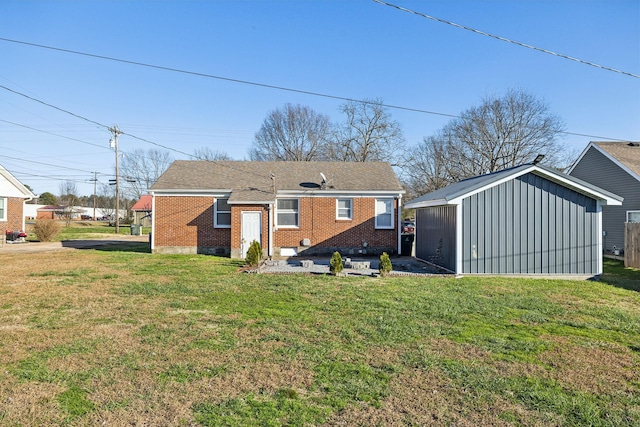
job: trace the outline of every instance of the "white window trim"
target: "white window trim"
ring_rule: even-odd
[[[375,229],[394,229],[394,219],[393,198],[376,198],[375,201]],[[378,223],[378,216],[379,218],[378,209],[378,202],[380,201],[389,201],[391,202],[391,206],[389,212],[391,216],[390,226],[380,226]]]
[[[8,205],[8,198],[4,197],[2,198],[0,198],[0,200],[3,200],[3,214],[4,215],[0,216],[0,221],[6,222],[7,221],[8,213],[7,215]]]
[[[282,228],[289,229],[296,229],[300,228],[300,199],[293,197],[283,197],[285,198],[280,198],[276,200],[275,206],[276,210],[275,216],[276,228],[278,229]],[[282,212],[289,213],[293,213],[293,212],[297,213],[297,225],[280,225],[278,222],[278,215],[279,211],[277,202],[281,200],[297,200],[297,205],[298,207],[296,211],[290,210],[282,210]]]
[[[336,201],[336,220],[347,221],[353,220],[353,199],[351,198],[337,198]],[[340,217],[339,212],[340,214],[340,210],[339,203],[341,201],[349,201],[349,213],[348,217]]]
[[[218,208],[218,200],[222,199],[223,200],[227,199],[227,205],[228,203],[228,198],[216,198],[214,202],[214,228],[231,228],[231,206],[229,206],[229,210],[227,211],[219,211]],[[218,221],[218,213],[229,213],[230,219],[230,223],[228,224],[219,224]]]
[[[629,221],[630,215],[628,214],[632,213],[635,213],[640,214],[640,210],[629,210],[627,211],[626,212],[626,222],[631,222]]]

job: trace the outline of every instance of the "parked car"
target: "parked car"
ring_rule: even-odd
[[[402,233],[410,233],[410,234],[415,232],[415,223],[411,221],[404,221],[402,224]]]

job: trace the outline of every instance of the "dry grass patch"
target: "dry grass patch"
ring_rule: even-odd
[[[640,384],[640,359],[627,348],[613,344],[606,344],[603,349],[593,345],[586,346],[576,343],[564,337],[548,337],[549,340],[555,343],[552,349],[548,350],[541,355],[540,360],[552,368],[549,372],[550,377],[570,387],[594,394],[604,394],[615,395],[619,393],[630,394],[637,392],[637,388],[631,384]]]
[[[27,382],[26,383],[13,381],[1,377],[3,382],[0,387],[0,424],[11,425],[11,420],[19,420],[21,425],[38,426],[50,426],[63,424],[64,415],[60,413],[56,397],[65,390],[64,386],[57,384]]]

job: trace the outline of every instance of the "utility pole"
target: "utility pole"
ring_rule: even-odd
[[[115,228],[115,232],[117,236],[119,233],[119,172],[119,168],[118,164],[119,160],[118,143],[118,136],[124,132],[120,131],[117,125],[114,126],[107,129],[112,132],[113,136],[110,140],[110,147],[115,150],[115,195],[116,199]]]
[[[97,180],[97,176],[98,172],[92,172],[94,173],[94,177],[91,181],[95,182],[94,183],[93,202],[93,219],[95,222],[96,218],[96,194]]]

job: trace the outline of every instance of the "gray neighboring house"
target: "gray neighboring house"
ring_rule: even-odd
[[[601,214],[603,205],[621,205],[622,198],[576,178],[536,164],[528,164],[464,180],[406,203],[406,207],[416,209],[416,257],[433,263],[458,274],[541,275],[595,276],[602,273],[602,241]]]
[[[603,206],[603,245],[606,252],[611,253],[622,252],[624,248],[625,236],[625,222],[640,222],[640,142],[591,142],[581,154],[568,172],[568,174],[621,196],[625,199],[621,206]]]

